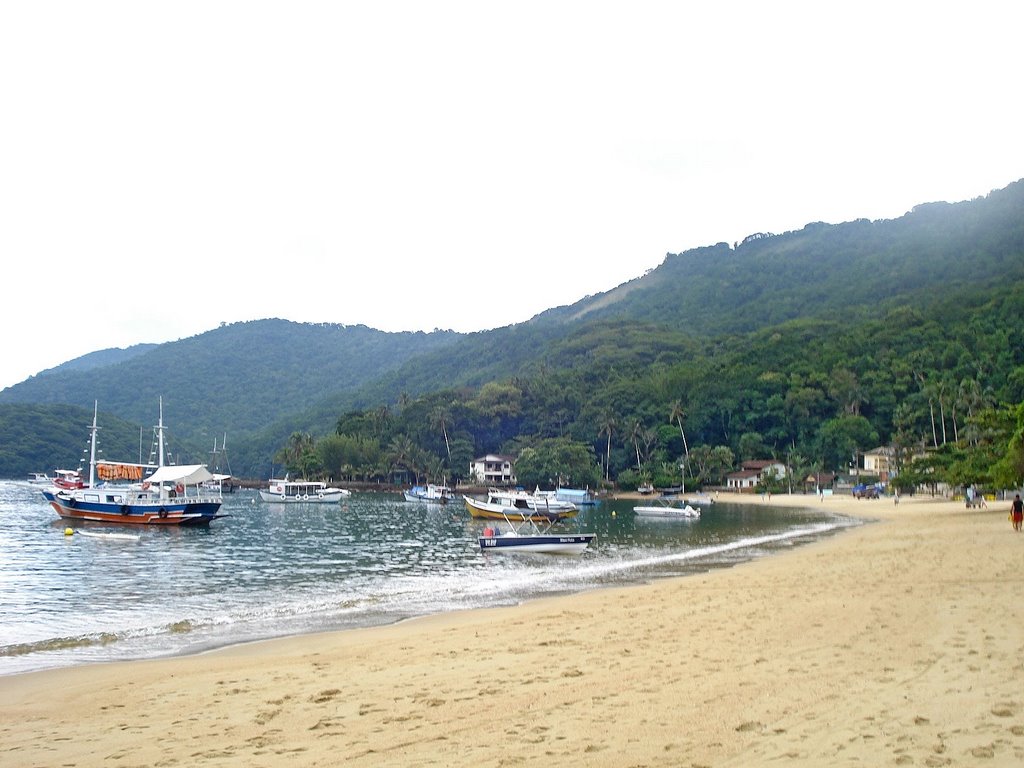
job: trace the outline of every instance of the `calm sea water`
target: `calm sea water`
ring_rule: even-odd
[[[406,502],[399,494],[359,493],[338,505],[283,505],[262,503],[253,491],[226,495],[223,511],[230,515],[206,528],[169,529],[81,525],[77,530],[96,535],[64,535],[66,526],[43,499],[39,489],[24,482],[0,481],[0,675],[86,663],[191,653],[238,642],[325,630],[370,626],[433,613],[516,603],[535,596],[578,591],[701,572],[757,557],[856,525],[856,521],[803,511],[716,503],[705,508],[699,520],[637,519],[628,500],[585,508],[567,527],[599,534],[583,556],[530,556],[480,552],[476,540],[485,523],[472,520],[461,503],[440,506]]]

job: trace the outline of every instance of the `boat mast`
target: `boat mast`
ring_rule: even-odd
[[[164,427],[162,417],[162,396],[159,397],[159,419],[157,427],[158,439],[158,468],[164,466],[165,457],[164,456]]]
[[[90,469],[89,488],[95,488],[96,446],[96,436],[98,429],[97,421],[98,405],[98,400],[94,402],[94,417],[90,431],[91,435],[90,442]]]

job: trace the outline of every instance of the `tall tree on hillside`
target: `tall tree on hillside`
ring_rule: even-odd
[[[440,428],[444,437],[449,465],[451,461],[451,450],[447,430],[447,425],[450,421],[451,417],[450,410],[444,405],[437,405],[432,412],[431,417],[433,426]]]
[[[383,437],[387,433],[392,421],[390,410],[385,403],[377,408],[373,415],[373,422],[377,438]]]
[[[934,448],[939,448],[938,435],[935,420],[935,411],[936,387],[926,380],[924,372],[915,369],[914,375],[919,384],[920,390],[923,396],[927,398],[929,406],[929,410],[931,421],[931,428]]]
[[[678,425],[683,443],[684,453],[688,462],[689,456],[689,450],[683,426],[683,420],[687,414],[682,404],[678,399],[672,403],[669,418],[669,423],[675,422]]]
[[[392,469],[399,468],[413,472],[414,476],[417,474],[415,468],[414,463],[416,452],[416,447],[410,438],[406,435],[402,434],[395,437],[388,446],[388,460]]]
[[[286,444],[275,456],[274,460],[284,465],[289,472],[303,472],[306,457],[315,449],[315,441],[309,433],[293,432],[290,436]]]
[[[634,422],[629,439],[635,450],[637,465],[637,470],[640,471],[641,467],[641,457],[639,445],[644,428],[641,422],[639,420]]]
[[[651,461],[654,448],[658,441],[658,435],[655,429],[645,427],[641,432],[640,436],[644,445],[643,458],[645,465]]]
[[[846,368],[838,367],[832,370],[829,385],[829,395],[839,402],[843,413],[859,417],[861,406],[867,402],[867,397],[855,373]]]
[[[961,380],[957,393],[956,406],[965,413],[964,435],[969,445],[976,445],[981,437],[976,417],[980,411],[990,407],[994,404],[990,390],[986,391],[976,378],[967,377]],[[954,440],[959,440],[959,433],[956,426],[956,419],[954,414]]]
[[[942,434],[942,444],[945,445],[947,441],[945,414],[945,406],[949,396],[951,386],[947,376],[941,376],[936,384],[936,396],[939,402],[940,416],[940,423]]]
[[[605,472],[605,481],[609,481],[610,447],[613,433],[617,426],[617,421],[610,412],[606,412],[602,415],[599,436],[606,435],[607,440],[606,445]]]

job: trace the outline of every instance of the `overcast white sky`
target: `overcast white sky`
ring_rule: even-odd
[[[1024,5],[1008,2],[739,2],[446,2],[59,1],[13,0],[0,5],[0,237],[4,277],[0,388],[93,350],[184,338],[236,321],[275,317],[297,321],[361,324],[388,331],[450,329],[466,332],[504,326],[618,285],[660,264],[666,253],[824,222],[898,217],[920,202],[977,198],[1024,176],[1024,98],[1020,46]]]

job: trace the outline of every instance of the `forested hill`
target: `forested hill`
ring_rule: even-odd
[[[69,404],[81,407],[91,420],[93,401],[98,401],[100,410],[147,427],[156,423],[159,398],[163,398],[166,421],[177,434],[196,449],[211,450],[215,436],[222,439],[225,432],[233,443],[336,392],[356,388],[376,379],[413,356],[451,345],[461,336],[451,331],[388,333],[361,326],[295,323],[278,318],[225,325],[188,339],[122,351],[82,364],[73,361],[0,392],[0,404]]]
[[[732,248],[724,244],[668,255],[662,265],[644,277],[609,292],[548,313],[546,317],[568,321],[599,317],[649,322],[703,337],[749,332],[799,318],[841,316],[849,322],[869,318],[896,306],[926,306],[952,292],[967,292],[976,299],[990,289],[1024,279],[1024,179],[985,197],[966,202],[921,204],[899,219],[876,221],[860,220],[834,225],[814,223],[792,233],[752,235]]]
[[[368,407],[378,402],[393,402],[403,393],[414,394],[459,385],[477,386],[541,366],[547,369],[583,365],[582,352],[591,360],[613,357],[621,362],[622,349],[605,356],[601,348],[628,342],[633,365],[678,358],[682,351],[732,335],[752,333],[794,320],[815,318],[850,326],[879,319],[892,309],[910,307],[926,312],[941,311],[947,303],[977,306],[991,299],[992,290],[1024,285],[1024,180],[966,203],[924,203],[897,220],[859,221],[833,225],[814,222],[795,232],[753,235],[732,247],[724,243],[668,255],[661,265],[643,276],[572,305],[551,309],[523,324],[467,336],[451,346],[409,361],[362,390],[339,392],[334,402],[338,408]]]
[[[231,324],[188,339],[59,367],[0,392],[0,436],[7,404],[72,404],[90,416],[94,399],[103,411],[142,425],[154,424],[158,397],[164,397],[166,420],[192,445],[206,450],[225,432],[249,468],[263,472],[291,432],[329,433],[347,411],[393,405],[422,395],[459,389],[471,393],[492,382],[546,382],[565,391],[564,402],[536,405],[558,413],[556,427],[521,423],[463,436],[472,451],[495,450],[507,440],[554,430],[597,439],[596,416],[580,414],[580,403],[602,403],[622,420],[651,422],[664,405],[642,399],[672,398],[691,404],[691,420],[711,444],[737,440],[736,428],[774,433],[768,447],[798,440],[784,425],[758,426],[759,411],[776,406],[723,391],[719,402],[701,403],[730,381],[748,393],[768,380],[790,382],[773,393],[784,400],[811,384],[821,402],[830,399],[824,380],[839,366],[880,387],[866,411],[875,421],[876,434],[884,440],[893,428],[895,397],[908,394],[913,382],[894,383],[892,356],[915,355],[914,376],[970,375],[1014,398],[1021,346],[1019,313],[1004,324],[1003,317],[1024,293],[1024,185],[1022,181],[968,202],[923,204],[897,220],[810,224],[792,233],[754,235],[733,246],[722,244],[669,255],[657,269],[607,292],[541,314],[524,324],[466,335],[449,332],[391,334],[359,326],[313,325],[270,320]],[[0,462],[0,477],[54,467],[36,452],[14,467]],[[648,385],[665,390],[661,395],[639,393]]]

